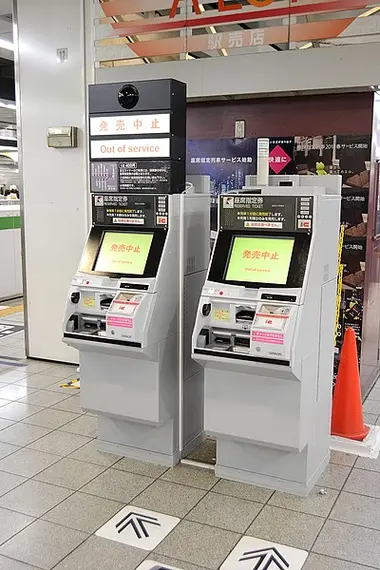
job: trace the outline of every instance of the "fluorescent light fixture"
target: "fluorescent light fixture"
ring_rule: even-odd
[[[380,7],[378,6],[379,7],[374,7],[361,14],[358,16],[359,18],[363,17],[367,17],[372,15],[380,11]]]
[[[12,102],[7,103],[5,100],[0,100],[0,108],[4,108],[14,110],[16,110],[16,104]]]
[[[0,48],[3,49],[15,52],[15,47],[13,43],[11,42],[0,38]]]
[[[299,47],[299,49],[307,49],[311,47],[312,47],[313,44],[311,42],[304,44],[305,45]]]

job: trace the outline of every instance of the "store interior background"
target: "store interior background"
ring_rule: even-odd
[[[18,183],[22,195],[23,229],[14,228],[24,245],[23,260],[26,316],[26,352],[29,357],[76,363],[77,353],[61,343],[61,321],[69,283],[76,269],[89,224],[86,119],[86,85],[93,83],[173,77],[188,83],[188,167],[190,173],[207,173],[208,163],[190,162],[195,156],[193,149],[226,141],[235,144],[235,120],[245,120],[247,143],[260,137],[271,137],[273,141],[292,140],[292,160],[296,159],[296,148],[320,140],[319,144],[329,144],[334,136],[345,137],[349,144],[371,144],[373,128],[374,85],[379,85],[378,50],[380,30],[380,12],[368,18],[357,19],[355,24],[361,39],[341,41],[326,47],[278,52],[268,46],[260,48],[255,55],[235,51],[230,57],[204,57],[200,54],[193,60],[166,58],[165,62],[128,66],[110,64],[110,53],[115,60],[119,57],[118,47],[94,47],[99,6],[89,0],[51,0],[48,6],[41,0],[17,0],[19,52],[16,56],[16,85],[22,120],[18,124],[22,157],[19,177],[17,160],[15,88],[13,67],[14,51],[0,49],[0,177],[7,176],[7,185]],[[379,368],[380,322],[379,260],[373,255],[372,232],[375,202],[374,191],[365,185],[351,186],[365,201],[369,210],[364,235],[348,237],[346,255],[354,255],[354,273],[366,272],[365,282],[346,288],[351,291],[362,289],[363,295],[350,306],[352,319],[360,320],[358,332],[363,390],[368,391]],[[47,127],[72,124],[80,129],[78,149],[61,150],[49,149],[46,142]],[[12,41],[12,0],[0,0],[0,40]],[[369,169],[375,158],[372,148],[355,147],[346,151],[346,165],[351,152],[363,166],[355,175]],[[21,305],[20,298],[0,302],[12,313],[2,317],[0,308],[0,322],[14,322],[22,316],[11,309]],[[22,348],[9,346],[0,351],[0,357],[22,358]],[[63,64],[57,63],[56,50],[64,46],[69,49],[69,60]],[[15,244],[11,258],[14,268],[21,264],[20,251]],[[368,35],[368,41],[362,41],[367,26],[370,31],[378,28],[378,34]],[[0,257],[10,260],[4,254],[5,248],[0,248]],[[296,169],[298,165],[294,162],[287,167]],[[15,284],[15,298],[20,294]],[[228,29],[234,31],[238,27],[230,25]],[[39,18],[43,10],[46,18]]]
[[[1,265],[0,276],[0,368],[4,367],[4,362],[16,363],[25,357],[24,334],[6,337],[8,333],[22,330],[24,324],[23,303],[22,262],[21,257],[21,225],[20,218],[19,183],[15,89],[13,26],[12,0],[3,0],[0,4],[0,259]]]

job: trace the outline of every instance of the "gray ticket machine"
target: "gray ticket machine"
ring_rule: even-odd
[[[219,206],[219,224],[217,237],[205,284],[202,291],[193,337],[193,357],[204,366],[205,377],[204,396],[205,431],[217,439],[216,474],[221,477],[298,494],[307,494],[323,472],[329,460],[330,418],[336,299],[336,287],[340,214],[341,179],[337,176],[327,176],[321,179],[308,177],[295,178],[285,186],[253,188],[239,194],[220,197]]]
[[[98,416],[100,450],[168,465],[174,465],[200,441],[203,420],[201,406],[194,410],[193,402],[203,396],[203,369],[191,359],[191,338],[200,291],[205,278],[209,257],[209,195],[184,193],[171,195],[163,194],[93,195],[93,224],[86,243],[78,271],[74,277],[69,292],[64,323],[63,341],[79,350],[82,407]],[[183,417],[179,418],[179,398],[182,403]]]

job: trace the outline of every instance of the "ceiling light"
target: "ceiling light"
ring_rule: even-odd
[[[304,45],[299,47],[299,49],[307,49],[313,46],[314,45],[310,42],[305,44]]]
[[[1,100],[0,103],[0,108],[4,108],[9,109],[16,110],[16,104],[12,102],[10,102],[8,103],[3,100]]]
[[[15,47],[13,43],[9,41],[2,39],[0,39],[0,48],[5,49],[11,51],[15,51]]]
[[[374,7],[363,13],[358,16],[359,18],[363,17],[367,17],[372,15],[380,11],[380,7],[378,6],[379,7]]]

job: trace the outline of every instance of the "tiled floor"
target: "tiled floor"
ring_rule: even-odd
[[[0,368],[0,570],[134,570],[146,557],[185,570],[217,570],[243,535],[249,536],[311,551],[303,570],[380,570],[380,460],[370,460],[334,453],[329,467],[316,488],[307,499],[216,479],[212,471],[184,465],[171,469],[98,452],[96,448],[96,419],[82,411],[78,392],[60,389],[62,379],[73,377],[75,367],[43,362],[21,360],[16,367],[11,364]],[[152,553],[95,536],[95,532],[126,505],[130,504],[183,519]],[[380,413],[380,383],[374,389],[365,407],[375,415]],[[22,350],[22,333],[0,341],[0,355],[7,345]]]

